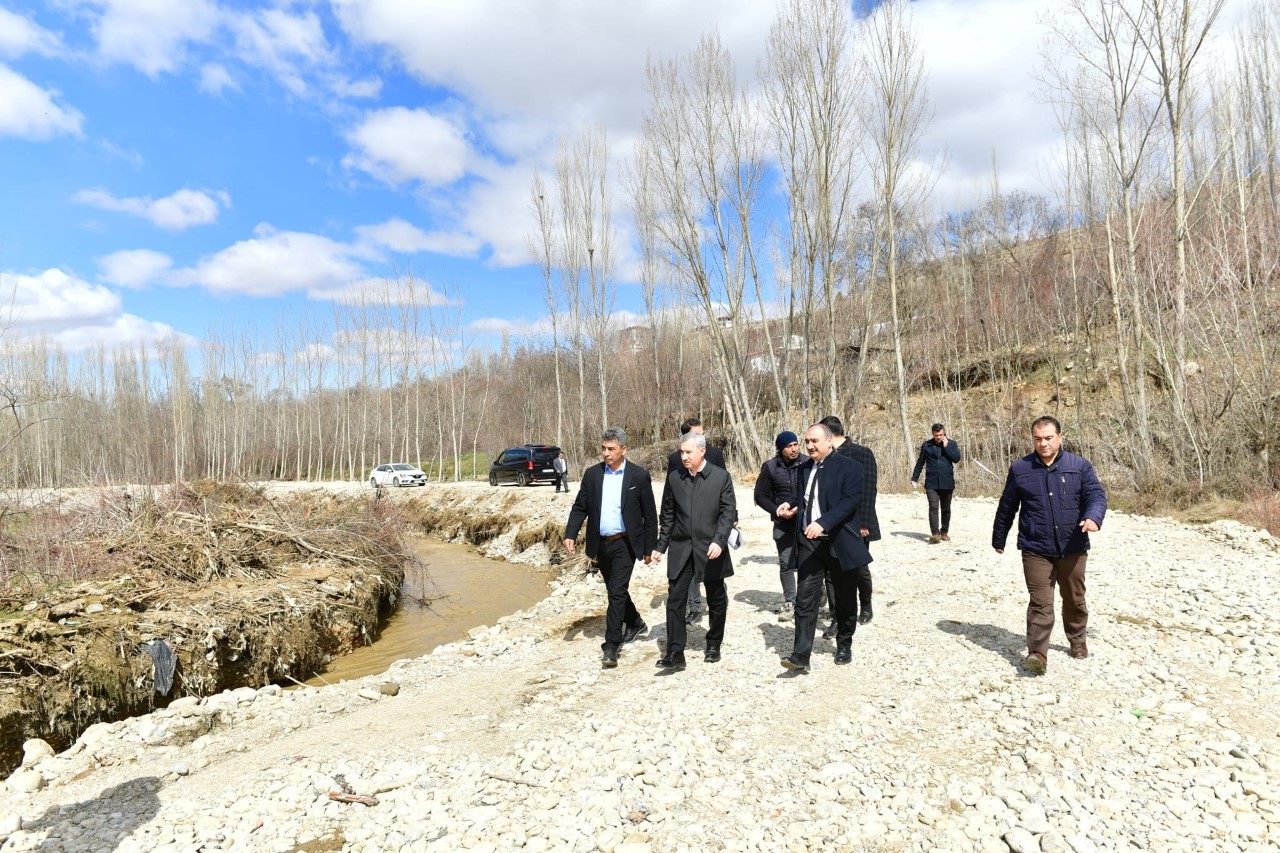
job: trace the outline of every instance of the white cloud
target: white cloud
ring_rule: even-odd
[[[323,299],[347,305],[371,304],[390,305],[440,306],[452,304],[448,297],[434,290],[428,282],[411,276],[403,276],[395,279],[383,278],[368,278],[336,287],[319,287],[309,290],[308,295],[316,299]]]
[[[230,196],[223,191],[208,192],[183,189],[161,199],[154,199],[150,197],[130,198],[116,198],[104,190],[93,189],[79,192],[74,196],[73,201],[106,210],[131,214],[148,220],[158,227],[170,231],[180,231],[190,227],[215,223],[222,207],[230,207]]]
[[[355,231],[361,239],[376,246],[385,247],[399,253],[415,253],[431,249],[431,240],[429,236],[413,225],[399,218],[394,218],[381,224],[356,227]]]
[[[41,88],[33,82],[4,65],[0,64],[0,136],[11,136],[32,140],[45,140],[58,135],[80,135],[83,117],[76,109],[56,104],[57,92]]]
[[[91,23],[101,56],[109,61],[131,65],[151,77],[176,70],[185,61],[187,46],[193,42],[202,42],[211,38],[219,24],[220,15],[214,0],[184,0],[178,3],[171,0],[87,0],[87,5],[99,11]]]
[[[106,282],[120,287],[139,288],[161,281],[172,268],[172,258],[162,253],[150,250],[127,250],[113,253],[96,260],[102,270],[102,277]]]
[[[110,323],[67,329],[48,336],[50,341],[68,351],[86,350],[101,344],[109,349],[118,348],[136,349],[142,346],[153,352],[160,342],[175,342],[184,347],[193,346],[198,342],[193,337],[179,332],[166,323],[152,321],[130,314],[122,314]]]
[[[292,93],[303,96],[308,90],[305,71],[311,67],[331,63],[333,58],[318,17],[313,11],[294,15],[281,8],[268,8],[232,16],[228,23],[235,37],[235,52],[240,59],[270,72]]]
[[[58,37],[26,18],[0,7],[0,56],[17,57],[30,53],[48,56],[56,55],[61,48]]]
[[[33,334],[52,332],[73,326],[98,325],[112,321],[121,314],[120,296],[107,288],[78,279],[59,269],[49,269],[37,275],[9,273],[4,276],[2,285],[6,291],[11,291],[11,306],[5,306],[5,318],[12,328],[20,333]]]
[[[237,90],[241,89],[227,68],[222,63],[206,63],[201,67],[198,88],[203,93],[216,96],[228,89]]]
[[[352,257],[358,252],[355,247],[316,234],[275,230],[265,225],[256,229],[254,238],[241,241],[201,261],[193,267],[176,271],[168,279],[173,283],[203,286],[216,293],[237,293],[253,296],[270,297],[298,291],[321,293],[339,290],[366,277],[365,269]]]
[[[368,113],[360,124],[347,134],[348,141],[358,150],[343,159],[343,166],[363,170],[393,187],[415,181],[427,186],[444,186],[453,183],[463,177],[472,159],[471,150],[462,127],[453,120],[424,110],[393,107]]]

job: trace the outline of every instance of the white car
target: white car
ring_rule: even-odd
[[[378,466],[371,472],[369,479],[370,484],[374,487],[392,485],[399,487],[406,486],[425,486],[427,482],[427,475],[417,467],[403,463],[390,463]]]

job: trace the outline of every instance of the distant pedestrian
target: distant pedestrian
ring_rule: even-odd
[[[568,469],[567,460],[562,450],[553,461],[553,468],[556,474],[555,487],[556,494],[562,490],[566,493],[569,493],[568,482]]]
[[[949,532],[952,500],[955,488],[954,473],[954,464],[960,462],[961,454],[956,441],[948,438],[943,423],[934,423],[931,428],[933,436],[922,444],[911,480],[914,489],[923,469],[925,473],[925,487],[929,506],[930,544],[950,540]]]
[[[1107,508],[1106,494],[1090,462],[1077,454],[1063,451],[1061,427],[1055,418],[1043,415],[1032,423],[1033,452],[1011,464],[993,523],[992,544],[997,553],[1002,555],[1015,513],[1018,517],[1017,547],[1021,551],[1024,575],[1029,595],[1027,615],[1027,656],[1023,664],[1028,671],[1041,675],[1047,668],[1047,653],[1054,624],[1054,585],[1061,589],[1063,622],[1072,658],[1082,659],[1088,656],[1086,637],[1088,615],[1085,580],[1089,533],[1100,530]]]
[[[795,568],[792,557],[795,541],[796,507],[799,503],[797,491],[797,474],[801,459],[798,435],[790,431],[782,431],[775,438],[776,455],[763,463],[754,487],[754,503],[770,515],[773,522],[773,536],[778,554],[783,601],[778,613],[778,621],[785,622],[793,619],[796,594]]]

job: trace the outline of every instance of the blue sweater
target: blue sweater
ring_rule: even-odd
[[[1051,557],[1089,550],[1089,535],[1078,527],[1083,520],[1090,519],[1101,528],[1106,511],[1106,494],[1090,462],[1079,455],[1063,451],[1051,465],[1046,466],[1034,452],[1014,462],[1010,467],[994,520],[992,542],[994,548],[1003,549],[1015,515],[1018,517],[1017,549]]]

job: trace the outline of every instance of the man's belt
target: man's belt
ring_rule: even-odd
[[[603,536],[601,537],[602,541],[614,541],[625,538],[626,534],[624,530],[624,532]]]

